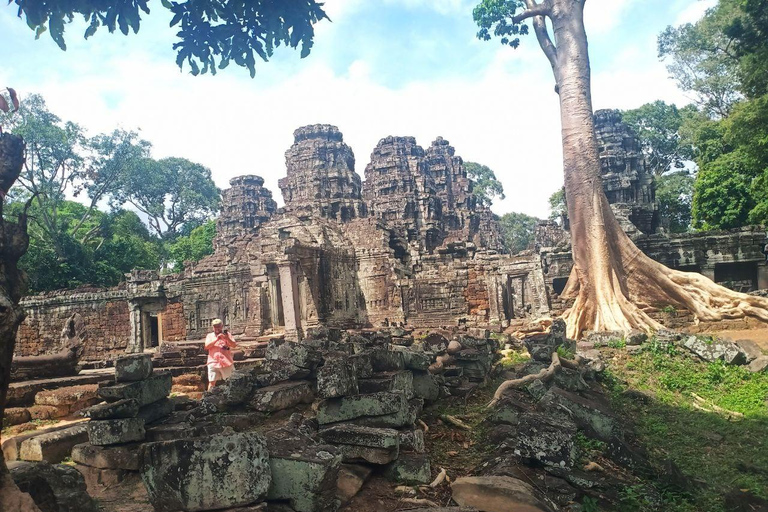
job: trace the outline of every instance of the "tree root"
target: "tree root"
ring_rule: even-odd
[[[510,390],[519,388],[538,380],[545,382],[550,381],[563,366],[570,369],[579,370],[585,360],[579,356],[572,360],[561,358],[557,352],[553,352],[551,358],[551,362],[549,366],[535,374],[531,374],[520,378],[507,380],[500,385],[497,389],[492,400],[486,406],[486,408],[491,408],[497,405],[503,398],[506,392]]]
[[[459,428],[466,430],[471,430],[471,427],[464,422],[455,417],[450,415],[445,414],[440,416],[440,418],[449,423]]]

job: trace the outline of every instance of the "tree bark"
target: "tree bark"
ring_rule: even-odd
[[[19,304],[24,288],[24,278],[17,265],[19,260],[27,250],[29,239],[27,235],[26,212],[21,215],[17,223],[6,221],[2,215],[2,202],[0,202],[0,423],[4,415],[6,397],[10,381],[11,366],[18,327],[25,317],[24,310]],[[0,186],[5,194],[21,173],[24,160],[24,142],[20,137],[9,134],[0,134]],[[0,510],[39,511],[29,496],[21,492],[10,477],[4,458],[0,457]]]
[[[768,299],[738,293],[717,285],[700,274],[672,270],[651,259],[640,251],[620,227],[604,194],[595,133],[591,97],[591,82],[587,40],[583,20],[584,0],[552,0],[548,16],[552,23],[556,49],[551,48],[551,41],[537,33],[540,45],[552,64],[560,99],[565,185],[571,234],[574,267],[563,295],[575,299],[573,306],[564,314],[568,337],[579,338],[586,329],[595,331],[641,329],[649,331],[663,327],[647,313],[661,305],[671,305],[692,311],[697,320],[713,321],[749,315],[768,322]],[[543,27],[543,21],[540,15],[533,21]]]

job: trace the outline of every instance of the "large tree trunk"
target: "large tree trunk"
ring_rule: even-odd
[[[662,265],[643,254],[622,230],[611,209],[603,189],[593,118],[588,47],[583,21],[584,0],[552,0],[547,5],[554,32],[556,49],[543,31],[543,16],[536,16],[533,21],[540,44],[553,67],[560,99],[565,182],[574,267],[563,295],[576,299],[574,305],[564,314],[569,336],[577,339],[586,330],[600,331],[638,328],[648,331],[662,327],[647,312],[659,306],[670,305],[689,310],[700,320],[710,321],[749,315],[768,321],[768,299],[737,293],[715,284],[700,274],[676,271]],[[535,4],[527,0],[529,9]]]
[[[27,249],[29,240],[27,235],[25,214],[20,217],[17,223],[4,221],[2,214],[2,201],[0,201],[0,423],[4,415],[5,402],[10,381],[11,366],[17,330],[25,315],[23,309],[19,304],[24,288],[23,278],[17,264]],[[0,134],[0,188],[4,196],[20,174],[24,160],[24,142],[20,137],[8,134]],[[10,477],[4,458],[0,456],[0,510],[27,512],[39,511],[28,494],[21,492]]]

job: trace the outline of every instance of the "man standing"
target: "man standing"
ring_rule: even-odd
[[[223,322],[219,319],[215,319],[212,323],[213,332],[208,333],[205,342],[205,349],[208,353],[207,363],[208,371],[209,391],[221,381],[229,379],[233,370],[233,360],[230,348],[231,349],[237,346],[234,340],[227,330],[223,328]]]

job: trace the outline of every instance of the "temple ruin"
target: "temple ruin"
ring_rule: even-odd
[[[320,326],[341,329],[392,326],[458,329],[473,327],[503,329],[521,320],[561,311],[567,304],[559,297],[572,268],[566,218],[561,223],[543,222],[538,228],[535,247],[516,255],[504,254],[498,222],[488,208],[477,203],[463,162],[449,143],[439,136],[426,150],[412,137],[385,137],[374,148],[362,180],[355,168],[355,156],[336,126],[316,125],[296,129],[292,146],[286,152],[286,176],[278,181],[285,205],[280,209],[261,177],[252,175],[234,177],[224,192],[213,253],[180,274],[159,276],[152,271],[133,271],[122,286],[109,290],[93,289],[64,290],[23,299],[29,314],[18,333],[17,357],[52,355],[64,349],[60,330],[72,315],[78,315],[82,331],[82,360],[104,360],[124,352],[139,352],[163,343],[204,338],[213,318],[222,318],[235,334],[250,339],[277,333],[291,340],[302,339],[307,331]],[[731,231],[667,235],[661,231],[652,173],[648,170],[636,137],[621,121],[619,111],[598,111],[595,116],[606,193],[622,225],[643,251],[670,267],[700,272],[729,287],[746,292],[768,288],[765,229],[754,226]]]

